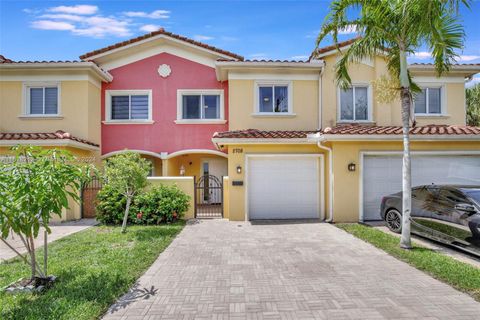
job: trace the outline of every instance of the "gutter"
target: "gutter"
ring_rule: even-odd
[[[319,84],[319,86],[318,91],[319,89],[318,95],[319,103],[318,125],[318,130],[321,130],[322,126],[322,122],[323,104],[322,98],[323,84],[323,78],[324,68],[322,68],[319,74],[319,80],[318,78]]]

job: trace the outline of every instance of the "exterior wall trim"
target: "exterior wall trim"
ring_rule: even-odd
[[[141,150],[127,149],[123,149],[125,150],[121,150],[110,152],[101,156],[101,159],[105,159],[115,155],[122,154],[128,152],[133,152],[145,155],[147,155],[160,159],[162,159],[161,155],[157,153],[151,151]]]
[[[178,156],[188,154],[210,154],[220,156],[228,159],[228,155],[222,152],[214,150],[202,149],[184,149],[186,150],[182,150],[171,153],[161,157],[163,158],[161,159],[169,159]]]
[[[402,155],[404,151],[360,151],[360,163],[359,186],[359,221],[364,223],[363,200],[363,193],[364,189],[363,185],[364,171],[364,160],[365,156],[374,155],[388,155],[386,156]],[[411,155],[473,155],[480,155],[480,151],[471,150],[461,151],[454,151],[450,150],[442,151],[435,150],[437,151],[410,151]]]
[[[319,215],[319,219],[323,221],[325,218],[325,187],[324,164],[324,155],[320,153],[321,154],[317,154],[307,153],[308,154],[300,153],[297,154],[293,153],[278,153],[264,154],[246,153],[245,158],[244,164],[245,172],[244,182],[245,186],[244,190],[245,194],[244,196],[245,200],[245,221],[249,221],[248,192],[248,167],[249,159],[253,158],[280,157],[312,157],[319,158],[320,162],[318,170],[320,175],[320,197],[318,205]]]

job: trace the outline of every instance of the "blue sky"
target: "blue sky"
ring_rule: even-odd
[[[243,55],[248,59],[306,59],[315,45],[315,38],[327,12],[330,1],[161,1],[120,1],[116,0],[100,1],[77,1],[73,0],[53,1],[36,1],[0,0],[0,54],[15,60],[74,60],[84,53],[161,28]],[[471,10],[461,10],[467,36],[465,49],[460,53],[462,63],[471,63],[480,62],[480,32],[477,27],[480,16],[480,1],[474,1]],[[429,62],[429,53],[419,49],[418,55],[410,60]],[[340,39],[348,39],[356,35],[346,32]],[[328,40],[321,44],[330,44]]]

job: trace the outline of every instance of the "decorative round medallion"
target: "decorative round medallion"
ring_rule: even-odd
[[[165,78],[169,76],[171,74],[171,70],[170,66],[166,64],[161,64],[158,69],[158,73],[161,77]]]

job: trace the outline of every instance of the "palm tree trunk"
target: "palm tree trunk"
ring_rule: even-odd
[[[125,233],[126,231],[128,216],[131,202],[131,198],[133,198],[129,195],[127,195],[126,207],[124,216],[122,226],[122,233]]]
[[[403,133],[403,154],[402,177],[402,232],[401,236],[400,247],[406,249],[411,249],[410,223],[411,209],[411,166],[410,149],[409,132],[410,126],[409,126],[411,106],[410,81],[408,75],[406,52],[400,49],[400,72],[402,119]]]

